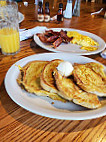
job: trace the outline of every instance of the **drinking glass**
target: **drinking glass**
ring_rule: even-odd
[[[8,55],[13,55],[17,53],[20,49],[20,44],[19,33],[19,29],[18,14],[18,6],[16,2],[10,1],[6,1],[6,3],[4,4],[0,4],[0,43],[1,49],[3,54]],[[1,0],[0,1],[1,3]]]

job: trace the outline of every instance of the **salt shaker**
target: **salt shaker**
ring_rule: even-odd
[[[35,1],[35,5],[38,5],[38,2],[40,1],[36,0]]]
[[[71,15],[76,16],[80,16],[80,6],[81,0],[76,0],[74,6],[73,10],[73,14]]]
[[[67,0],[67,3],[65,12],[64,17],[67,18],[72,18],[72,0]]]

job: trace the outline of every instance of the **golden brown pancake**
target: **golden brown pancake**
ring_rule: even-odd
[[[106,84],[106,75],[104,71],[104,66],[102,64],[94,63],[96,62],[92,62],[84,64],[87,65],[85,66],[91,68],[92,70],[102,77],[103,81],[105,81]]]
[[[98,69],[99,65],[98,66],[93,63],[93,64],[91,63],[89,64],[82,65],[80,64],[75,64],[74,68],[73,73],[72,73],[76,82],[79,87],[85,91],[90,92],[88,93],[93,93],[99,96],[106,96],[106,82],[104,81],[105,79],[105,77],[103,73],[103,70],[101,69]],[[102,70],[102,73],[101,71]]]
[[[21,70],[21,72],[17,80],[17,81],[20,86],[24,86],[25,90],[31,93],[33,93],[39,96],[47,96],[53,99],[53,100],[57,100],[65,102],[65,100],[61,98],[61,97],[54,93],[51,93],[43,89],[40,84],[40,76],[43,69],[46,64],[50,62],[48,61],[33,61],[24,66]]]
[[[60,63],[64,61],[59,59],[58,59],[54,59],[56,60],[53,60],[46,64],[42,72],[41,77],[40,79],[42,88],[46,90],[54,93],[58,93],[58,91],[55,85],[53,74],[53,72]]]
[[[88,108],[93,109],[97,108],[101,106],[99,99],[98,99],[97,95],[90,93],[88,93],[80,89],[70,78],[66,78],[61,75],[57,70],[55,70],[54,75],[56,81],[56,85],[58,89],[60,92],[60,93],[58,92],[59,95],[64,98],[70,101],[72,100],[74,103],[85,107]]]

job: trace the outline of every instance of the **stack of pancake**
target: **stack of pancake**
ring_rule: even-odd
[[[20,73],[18,78],[17,79],[18,84],[22,87],[27,91],[36,95],[50,97],[51,99],[60,101],[64,102],[69,101],[82,106],[91,109],[95,109],[100,107],[101,105],[100,100],[99,102],[98,96],[102,97],[106,97],[106,76],[104,72],[104,67],[100,64],[96,63],[78,64],[77,63],[73,65],[74,69],[72,73],[69,77],[65,77],[60,74],[57,69],[57,66],[64,60],[56,59],[55,60],[49,61],[42,61],[38,60],[30,62],[20,69]]]

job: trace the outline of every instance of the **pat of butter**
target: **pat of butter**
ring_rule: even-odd
[[[61,62],[58,66],[57,69],[61,75],[67,77],[71,75],[74,68],[73,67],[71,63],[67,61],[63,61],[65,62]]]

